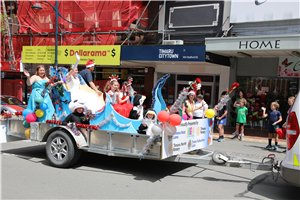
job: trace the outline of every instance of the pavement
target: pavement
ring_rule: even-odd
[[[245,127],[243,141],[257,142],[268,143],[268,129],[254,128]],[[234,135],[231,133],[235,132],[235,127],[227,126],[225,126],[225,128],[224,135],[225,139],[231,139]],[[219,133],[215,126],[213,137],[215,139],[219,138]],[[278,142],[279,145],[286,145],[286,139],[279,139]],[[275,140],[273,138],[272,142],[273,144]]]
[[[58,168],[52,167],[46,157],[45,144],[27,140],[1,144],[1,178],[0,199],[243,199],[247,200],[274,199],[299,199],[299,187],[292,186],[285,182],[279,174],[277,182],[272,179],[277,177],[277,173],[273,174],[269,171],[252,170],[213,165],[205,165],[152,160],[116,157],[83,152],[78,162],[70,168]],[[278,151],[264,150],[265,144],[245,141],[229,140],[222,142],[216,142],[204,149],[212,151],[222,151],[230,155],[256,161],[260,161],[271,152],[275,154],[280,162],[285,156],[283,152],[284,146],[279,146]]]

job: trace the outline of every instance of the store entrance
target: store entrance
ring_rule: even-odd
[[[200,91],[202,92],[201,93],[204,97],[205,102],[211,107],[214,105],[214,101],[213,101],[215,97],[214,98],[215,91],[215,87],[213,87],[213,83],[206,82],[202,82],[201,85],[202,85],[201,90],[196,93],[200,94]],[[176,86],[176,92],[175,96],[177,97],[179,94],[183,89],[183,88],[188,86],[189,85],[188,81],[177,81]]]

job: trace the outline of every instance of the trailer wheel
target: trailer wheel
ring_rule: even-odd
[[[217,164],[224,164],[226,161],[223,160],[218,157],[219,154],[220,156],[220,154],[226,157],[227,157],[227,154],[225,152],[221,151],[217,151],[213,153],[212,157],[213,161]]]
[[[74,143],[72,139],[67,133],[58,130],[51,133],[47,140],[46,147],[46,153],[47,157],[53,166],[58,167],[67,167],[73,165],[79,159],[81,152]]]

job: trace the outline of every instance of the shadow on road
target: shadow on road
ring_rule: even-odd
[[[21,158],[27,159],[36,158],[42,159],[46,159],[45,145],[38,145],[34,146],[20,148],[16,148],[7,150],[1,150],[1,154],[2,153],[12,154],[17,156]]]
[[[147,180],[151,182],[155,182],[165,177],[195,165],[193,164],[177,163],[160,161],[152,160],[146,160],[144,159],[140,160],[136,158],[130,158],[114,157],[96,154],[83,152],[79,160],[72,168],[77,170],[81,170],[94,171],[98,173],[116,173],[126,175],[133,175],[135,180]]]
[[[247,194],[252,193],[262,196],[269,199],[299,199],[299,187],[293,186],[285,182],[279,174],[279,176],[277,182],[274,182],[271,172],[267,172],[256,177],[250,181],[246,190],[245,191],[235,195],[235,197],[242,198],[249,198],[254,199],[251,197],[247,196]]]
[[[286,153],[283,151],[279,151],[278,149],[286,149],[286,147],[281,147],[279,146],[277,150],[275,151],[272,149],[264,149],[264,147],[252,145],[245,145],[243,146],[250,147],[261,149],[266,151],[266,152],[281,153]]]

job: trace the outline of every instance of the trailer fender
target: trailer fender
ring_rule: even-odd
[[[47,139],[51,133],[57,130],[63,130],[67,133],[72,136],[78,148],[83,147],[84,147],[88,146],[87,141],[84,135],[79,131],[77,132],[79,133],[78,135],[73,132],[72,130],[65,126],[57,126],[52,128],[45,134],[45,135],[42,141],[45,142],[47,141]]]

